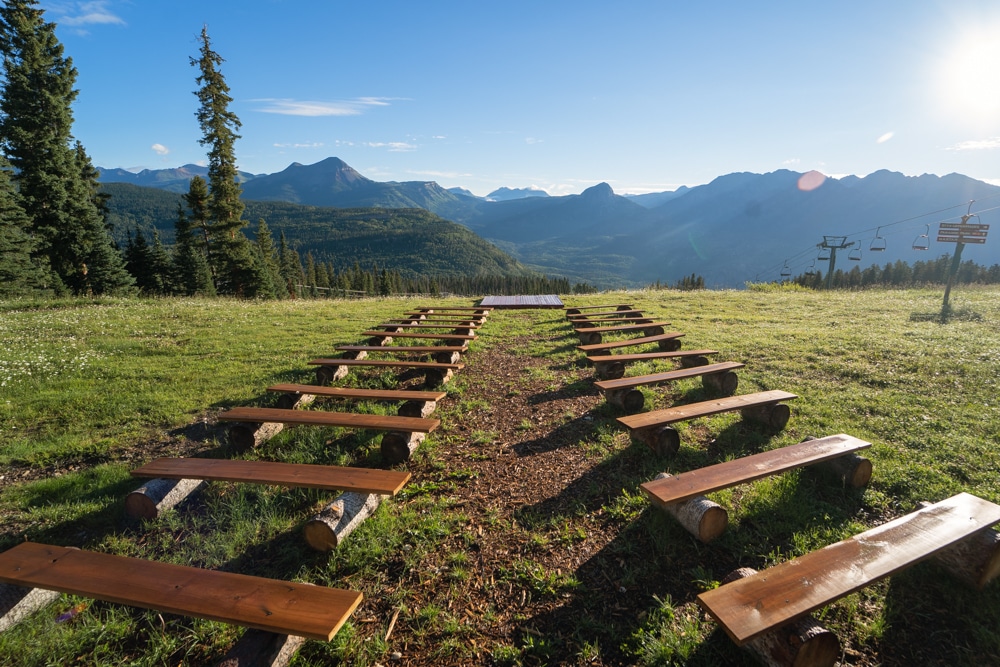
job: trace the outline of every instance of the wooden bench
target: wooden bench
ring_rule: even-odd
[[[655,343],[661,351],[677,351],[681,346],[679,339],[685,335],[679,332],[667,332],[662,334],[609,342],[602,342],[577,346],[576,349],[586,354],[608,354],[611,350],[626,347],[640,346]]]
[[[636,316],[625,316],[617,318],[574,319],[572,323],[576,329],[583,328],[587,329],[592,328],[596,328],[600,325],[606,325],[627,323],[640,324],[651,324],[655,322],[655,318],[643,315]]]
[[[380,449],[384,460],[391,465],[407,460],[427,433],[433,432],[440,425],[440,420],[425,418],[332,412],[293,410],[270,408],[236,407],[218,414],[218,420],[237,422],[229,429],[229,437],[234,446],[242,450],[262,443],[262,426],[266,424],[293,425],[306,425],[326,427],[341,427],[387,431],[381,440]],[[270,438],[275,432],[263,431],[263,435]]]
[[[596,318],[603,317],[615,317],[638,316],[643,316],[643,311],[639,310],[631,309],[629,310],[617,310],[598,312],[572,314],[568,314],[567,318],[571,321],[575,322],[580,321],[589,321]]]
[[[728,512],[704,496],[705,494],[807,466],[828,464],[829,472],[852,487],[859,488],[867,484],[871,477],[872,467],[869,460],[859,456],[855,453],[871,447],[871,443],[843,434],[810,440],[674,475],[663,473],[640,487],[654,505],[675,517],[690,532],[703,542],[708,542],[719,536],[725,529],[728,522]]]
[[[491,309],[487,307],[442,307],[438,308],[432,307],[416,307],[411,312],[419,314],[421,313],[428,314],[461,314],[470,313],[485,317],[490,314]]]
[[[399,323],[388,322],[377,324],[374,328],[394,330],[401,332],[408,329],[439,330],[452,330],[458,332],[471,333],[478,328],[478,325],[472,324],[463,324],[430,322],[412,323]]]
[[[398,416],[419,417],[428,417],[436,408],[437,402],[447,396],[447,392],[438,391],[382,390],[295,384],[278,384],[267,387],[267,391],[283,394],[278,398],[277,407],[283,409],[301,408],[313,402],[316,398],[369,400],[376,401],[398,401],[402,402],[397,411]]]
[[[222,622],[277,633],[330,641],[363,599],[360,592],[197,568],[24,541],[0,554],[0,581],[18,586],[45,589],[131,606]]]
[[[150,477],[164,479],[190,479],[271,485],[293,488],[310,488],[345,492],[305,524],[304,532],[307,542],[317,550],[326,551],[336,547],[379,506],[383,497],[395,496],[409,480],[410,472],[320,465],[294,464],[258,461],[192,458],[170,459],[165,458],[156,460],[130,472],[133,477]],[[133,518],[148,518],[157,514],[157,508],[151,505],[150,498],[138,491],[126,497],[126,513]]]
[[[596,355],[588,356],[587,360],[595,365],[595,375],[602,380],[618,379],[624,376],[626,365],[634,362],[651,361],[663,359],[678,359],[684,368],[708,365],[709,361],[705,356],[718,354],[719,351],[708,349],[700,350],[679,350],[613,355]]]
[[[622,333],[641,332],[644,337],[651,337],[665,334],[664,326],[671,324],[669,322],[658,321],[638,324],[628,324],[589,328],[583,327],[575,327],[574,330],[579,337],[583,345],[593,345],[602,343],[602,334],[607,333]]]
[[[370,345],[388,346],[395,338],[423,339],[428,340],[438,340],[445,341],[445,345],[461,345],[465,344],[469,341],[475,340],[476,336],[474,333],[464,334],[453,333],[441,334],[401,332],[377,331],[372,330],[361,333],[362,335],[370,337]]]
[[[641,411],[644,404],[644,397],[637,387],[666,383],[700,376],[704,386],[728,396],[734,393],[738,385],[738,377],[733,371],[746,365],[736,362],[722,362],[701,366],[692,367],[646,375],[594,382],[596,386],[603,392],[607,401],[623,409],[629,414]]]
[[[964,545],[975,542],[983,535],[993,533],[988,527],[1000,521],[1000,506],[966,493],[961,493],[845,540],[771,567],[758,573],[748,569],[733,573],[724,585],[698,595],[698,603],[710,614],[737,645],[746,645],[756,652],[780,652],[795,661],[795,649],[810,653],[815,661],[808,664],[833,665],[840,654],[838,640],[808,616],[811,612],[932,556],[962,553]],[[990,560],[995,565],[995,548]],[[782,661],[768,664],[792,664]],[[814,642],[822,647],[809,646]]]
[[[447,382],[451,378],[454,371],[464,369],[464,363],[450,363],[392,360],[354,359],[346,358],[323,358],[309,361],[308,364],[317,366],[316,375],[318,384],[327,384],[335,379],[339,379],[346,373],[340,369],[352,367],[362,367],[408,369],[417,369],[425,372],[425,384],[429,387],[436,387]]]
[[[446,313],[408,312],[403,315],[407,320],[430,321],[473,321],[481,323],[486,321],[488,315],[482,314],[472,314],[464,315],[456,313]]]
[[[585,310],[605,309],[624,310],[632,310],[633,306],[630,304],[608,304],[604,305],[579,306],[569,307],[565,307],[567,316],[579,314]]]
[[[680,443],[679,434],[670,424],[710,415],[739,410],[743,418],[760,422],[776,430],[784,429],[790,416],[790,409],[782,401],[796,399],[796,395],[778,390],[762,392],[718,399],[617,418],[618,422],[630,430],[633,437],[645,443],[659,455],[672,455],[676,453]]]
[[[345,354],[345,358],[366,358],[368,353],[401,354],[410,354],[431,356],[434,360],[440,363],[458,363],[462,354],[468,351],[468,345],[421,345],[409,346],[371,345],[338,345],[334,348],[339,352],[349,353],[352,357]]]

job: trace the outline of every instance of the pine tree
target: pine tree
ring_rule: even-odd
[[[9,0],[0,9],[0,51],[3,55],[4,85],[0,106],[0,144],[13,169],[18,203],[27,215],[28,231],[39,241],[33,256],[49,266],[58,278],[58,283],[77,293],[113,293],[127,290],[133,282],[109,234],[96,197],[96,172],[79,143],[73,144],[71,106],[78,93],[74,88],[77,72],[55,35],[55,25],[44,20],[35,0]]]
[[[207,28],[202,27],[200,57],[190,59],[192,66],[198,67],[200,73],[196,80],[199,87],[195,93],[200,105],[196,115],[203,134],[199,142],[208,148],[208,172],[209,194],[207,205],[208,228],[210,244],[209,261],[212,266],[218,292],[246,297],[265,296],[268,290],[266,272],[257,259],[257,254],[241,230],[247,223],[241,218],[245,207],[240,200],[241,190],[235,156],[235,140],[241,137],[236,132],[241,126],[240,119],[228,108],[232,100],[229,88],[219,68],[224,60],[212,50]]]
[[[266,272],[270,292],[277,298],[285,298],[287,294],[287,289],[281,274],[280,258],[277,250],[274,245],[273,238],[265,219],[260,217],[256,233],[256,243],[261,263]]]
[[[46,289],[48,275],[30,255],[35,245],[30,235],[25,231],[28,225],[28,218],[17,203],[16,196],[10,181],[8,167],[0,160],[0,297],[4,297],[34,293]]]
[[[205,252],[204,235],[199,236],[193,220],[188,218],[182,207],[178,204],[178,217],[175,227],[175,243],[172,263],[175,291],[188,296],[201,295],[210,296],[215,294],[214,285]],[[191,180],[199,179],[204,186],[204,181],[197,177]]]

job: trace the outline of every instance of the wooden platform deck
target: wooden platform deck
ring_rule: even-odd
[[[564,304],[557,295],[516,295],[512,296],[488,296],[483,298],[480,304],[483,308],[508,309],[546,309],[563,308]]]

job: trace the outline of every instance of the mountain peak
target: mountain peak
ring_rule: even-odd
[[[603,182],[584,190],[580,196],[592,199],[606,199],[614,196],[613,190],[609,184],[605,182]]]

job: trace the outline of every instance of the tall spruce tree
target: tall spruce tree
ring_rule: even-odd
[[[89,174],[96,173],[79,144],[73,145],[71,106],[78,93],[74,88],[77,72],[55,35],[55,24],[45,21],[36,0],[8,0],[0,9],[0,50],[3,56],[3,93],[0,99],[0,146],[13,168],[18,203],[27,216],[27,229],[39,243],[33,253],[36,260],[51,268],[58,287],[65,286],[75,293],[112,293],[127,290],[133,283],[111,238],[99,209]]]
[[[256,253],[241,229],[248,223],[242,217],[244,206],[240,199],[242,189],[238,181],[235,153],[235,140],[241,137],[236,132],[242,126],[239,118],[229,108],[231,101],[230,90],[219,68],[224,61],[211,47],[207,27],[202,28],[200,58],[191,58],[191,65],[199,68],[200,75],[195,79],[200,88],[194,92],[200,103],[196,116],[203,134],[199,142],[208,148],[208,175],[209,195],[207,205],[209,240],[209,259],[219,293],[247,297],[266,296],[268,291],[267,271],[259,264]]]
[[[7,165],[0,158],[0,297],[23,295],[39,292],[47,287],[47,273],[31,256],[35,243],[31,236],[27,233],[28,221],[27,217],[17,202],[16,194],[11,184]]]

